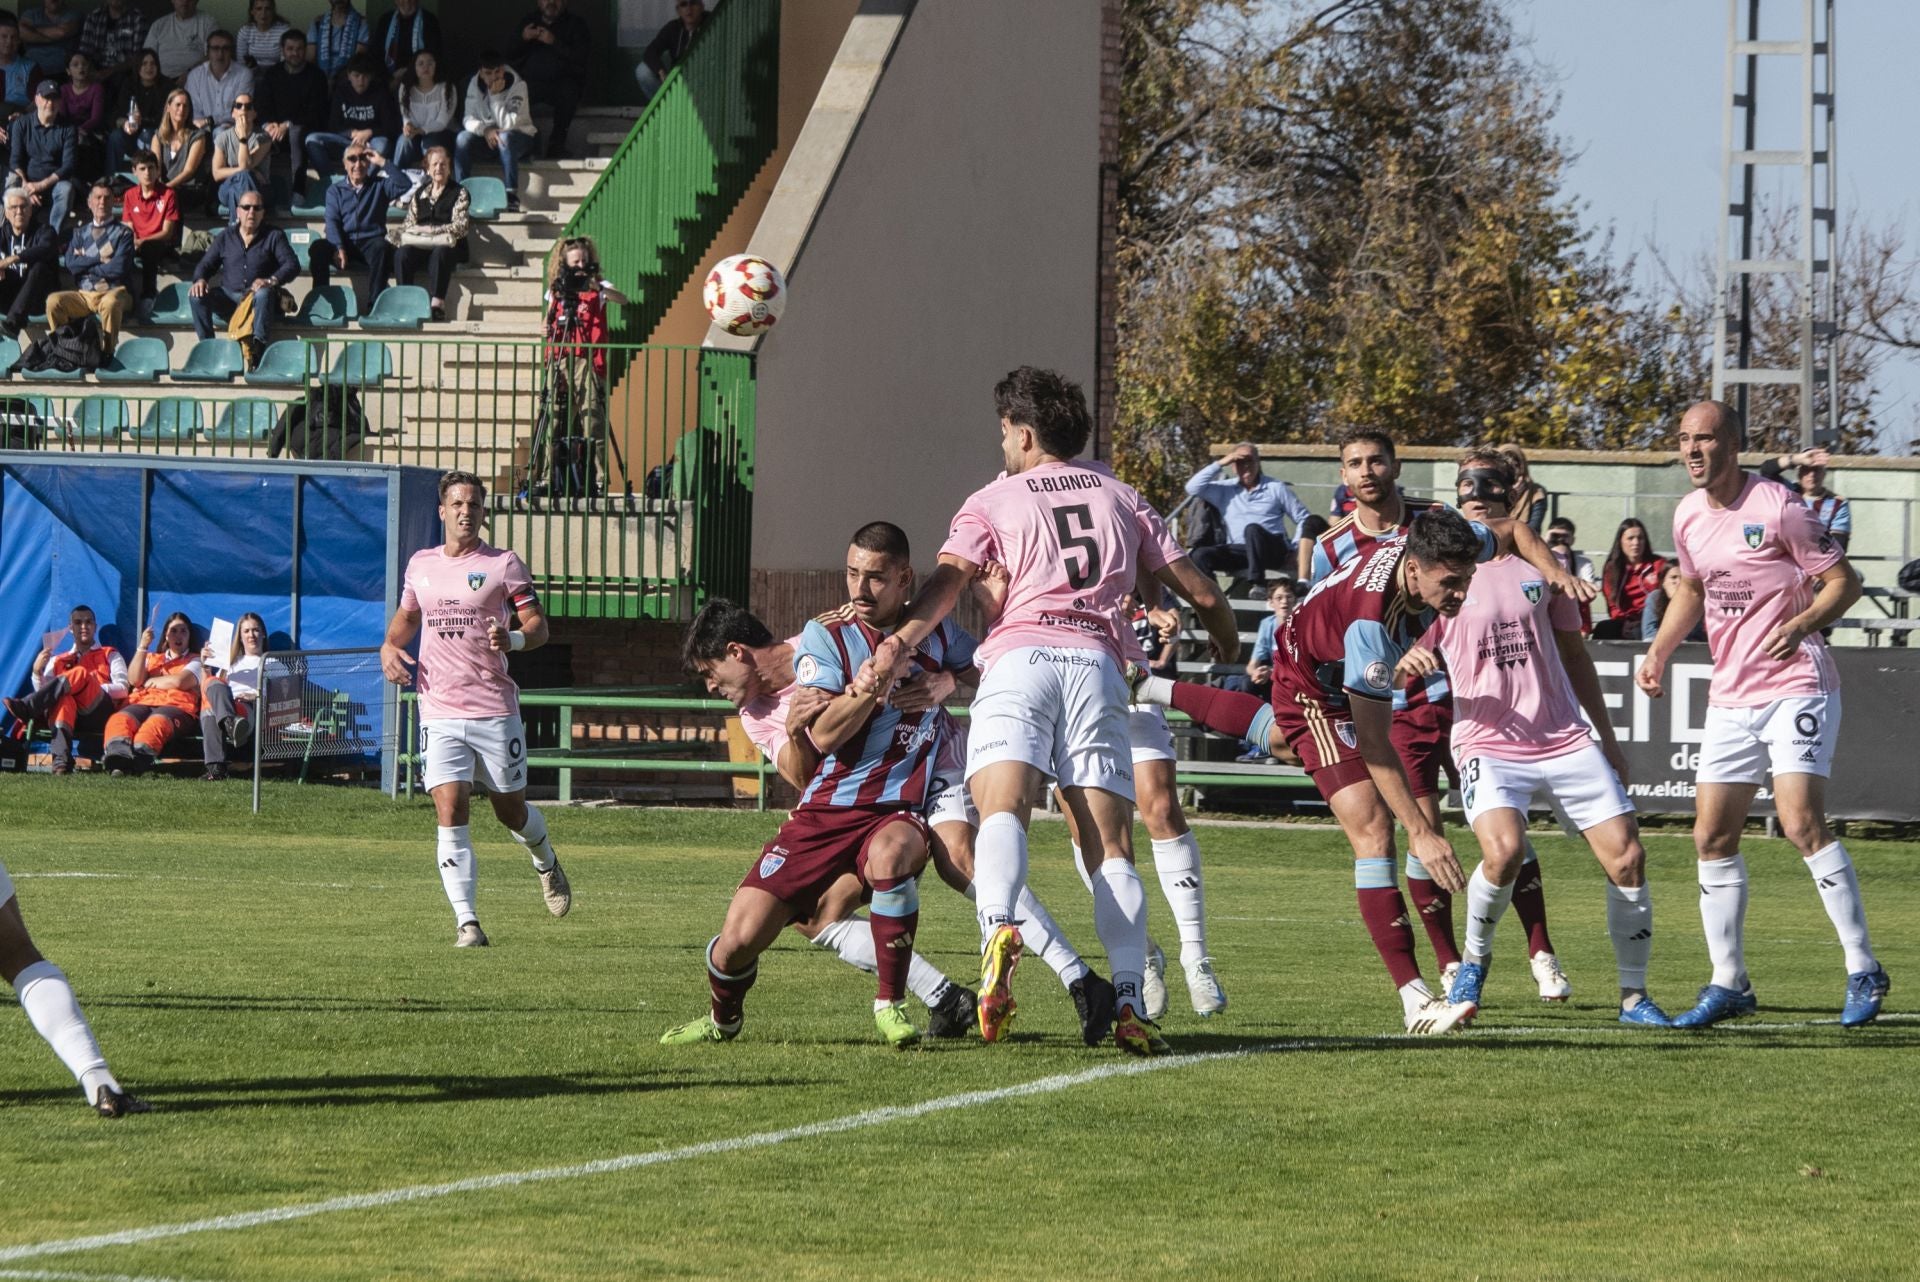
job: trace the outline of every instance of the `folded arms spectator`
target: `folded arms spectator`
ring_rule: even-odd
[[[403,225],[389,236],[396,247],[396,275],[401,283],[411,285],[420,266],[426,266],[433,320],[446,320],[445,300],[454,266],[468,258],[469,196],[465,189],[452,180],[451,160],[445,147],[435,147],[426,153],[427,180],[412,193]]]
[[[29,316],[42,311],[57,279],[59,244],[50,228],[34,219],[31,199],[22,187],[8,188],[4,198],[4,226],[0,226],[0,306],[6,309],[0,320],[0,336],[16,338]]]
[[[133,232],[117,215],[112,185],[102,179],[89,188],[88,205],[91,217],[73,230],[64,265],[74,278],[76,289],[52,294],[47,301],[48,326],[55,329],[90,314],[98,318],[105,333],[104,351],[111,353],[119,338],[123,320],[133,301],[130,287],[135,264]]]

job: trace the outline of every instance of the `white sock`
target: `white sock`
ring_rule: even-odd
[[[1084,859],[1084,852],[1080,844],[1074,841],[1071,845],[1073,864],[1090,896],[1094,887],[1092,872],[1088,868]]]
[[[1464,958],[1483,965],[1490,955],[1495,928],[1511,902],[1515,883],[1498,887],[1486,877],[1483,864],[1475,867],[1467,886],[1467,930],[1464,945]]]
[[[1107,955],[1118,1004],[1130,1004],[1136,1014],[1145,1014],[1142,995],[1146,952],[1146,896],[1143,883],[1135,867],[1124,858],[1112,857],[1103,861],[1094,882],[1093,900],[1095,927]]]
[[[1616,958],[1619,985],[1622,989],[1645,990],[1653,933],[1653,913],[1649,888],[1645,885],[1629,888],[1609,884],[1607,890],[1607,926]]]
[[[456,919],[456,927],[478,919],[474,905],[477,883],[477,872],[468,825],[441,828],[437,829],[437,858],[444,889]]]
[[[983,943],[997,927],[1017,918],[1015,908],[1021,888],[1025,885],[1028,865],[1027,833],[1013,812],[1000,812],[986,817],[979,826],[975,847],[975,902]]]
[[[1133,701],[1138,704],[1151,704],[1170,707],[1174,691],[1174,680],[1169,678],[1151,676],[1142,680],[1135,690]]]
[[[1814,878],[1821,898],[1843,946],[1847,970],[1851,974],[1875,971],[1879,966],[1871,948],[1855,870],[1843,844],[1837,840],[1815,853],[1805,861],[1808,871]]]
[[[1700,910],[1707,947],[1712,967],[1711,983],[1741,993],[1747,987],[1743,946],[1744,920],[1748,898],[1748,876],[1743,857],[1737,854],[1727,859],[1698,861],[1697,872],[1701,891]]]
[[[1070,986],[1086,975],[1090,969],[1064,935],[1050,914],[1027,887],[1023,886],[1016,904],[1024,950],[1029,953],[1038,953],[1066,987]]]
[[[815,945],[833,952],[840,960],[868,974],[877,973],[877,962],[869,918],[856,914],[826,926],[814,938]],[[909,962],[908,989],[930,1008],[937,1003],[951,986],[951,979],[915,952]]]
[[[1190,831],[1176,838],[1152,840],[1151,846],[1156,873],[1178,929],[1183,964],[1192,964],[1208,956],[1205,922],[1204,890],[1197,837]]]
[[[92,1103],[101,1085],[120,1093],[121,1089],[111,1072],[65,974],[52,962],[41,960],[21,970],[13,982],[20,1004],[34,1027],[80,1084],[85,1098]]]
[[[536,806],[527,805],[528,820],[522,830],[509,830],[514,840],[528,849],[534,868],[541,873],[551,869],[555,861],[555,853],[549,841],[546,822],[542,813]]]

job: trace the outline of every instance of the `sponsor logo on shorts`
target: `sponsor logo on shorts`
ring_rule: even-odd
[[[1357,751],[1357,735],[1354,725],[1351,721],[1338,721],[1334,723],[1335,732],[1340,740],[1348,749]]]
[[[1092,654],[1067,653],[1043,649],[1033,649],[1029,655],[1029,665],[1046,662],[1058,665],[1096,668],[1103,666],[1100,657]],[[1104,634],[1104,627],[1097,625],[1089,626],[1086,622],[1064,619],[1059,617],[1042,615],[1039,622],[1056,624]]]
[[[1795,729],[1801,736],[1817,736],[1819,732],[1819,724],[1817,716],[1810,712],[1803,711],[1795,715]]]
[[[758,875],[763,880],[767,879],[774,875],[786,862],[787,854],[782,847],[777,846],[763,854],[758,866]]]
[[[478,591],[485,585],[487,576],[484,572],[472,572],[467,575],[467,582],[471,590]]]
[[[1377,660],[1368,664],[1363,673],[1363,679],[1369,687],[1378,690],[1386,690],[1390,688],[1391,680],[1391,668],[1383,661]]]
[[[1006,747],[1009,741],[1004,738],[997,740],[989,741],[972,744],[970,750],[973,755],[978,755],[985,752]]]
[[[1744,524],[1743,529],[1743,537],[1746,544],[1749,548],[1758,549],[1761,545],[1764,538],[1765,528],[1763,524]]]

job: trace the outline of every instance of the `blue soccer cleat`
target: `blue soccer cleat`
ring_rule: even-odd
[[[1635,1005],[1622,1011],[1618,1022],[1628,1025],[1665,1028],[1673,1026],[1673,1022],[1662,1009],[1653,1002],[1650,997],[1642,996]]]
[[[1701,989],[1696,1006],[1670,1019],[1669,1026],[1677,1028],[1694,1028],[1705,1027],[1724,1020],[1752,1014],[1757,1010],[1757,999],[1751,986],[1743,992],[1709,983]]]
[[[1463,961],[1459,965],[1447,990],[1446,998],[1449,1003],[1470,1003],[1477,1006],[1481,1001],[1486,972],[1485,964]]]
[[[1883,966],[1876,966],[1874,971],[1851,974],[1848,980],[1845,1003],[1841,1017],[1841,1025],[1848,1028],[1859,1027],[1871,1022],[1879,1015],[1883,1001],[1890,987],[1889,978]]]

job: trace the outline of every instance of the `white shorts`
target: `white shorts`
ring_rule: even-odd
[[[4,864],[0,862],[0,907],[16,896],[14,885]]]
[[[1132,758],[1128,728],[1126,681],[1117,662],[1103,650],[1060,647],[1019,647],[999,657],[989,665],[972,706],[967,772],[969,778],[984,767],[1008,760],[1029,764],[1063,786],[1095,787],[1133,801]]]
[[[1128,710],[1128,724],[1132,761],[1136,764],[1147,761],[1173,761],[1175,757],[1172,735],[1162,707],[1158,705],[1133,705]]]
[[[1837,691],[1823,695],[1790,696],[1756,708],[1708,706],[1695,783],[1763,784],[1769,775],[1806,774],[1829,777],[1841,718],[1841,697]]]
[[[935,762],[933,776],[929,785],[926,803],[921,812],[929,826],[936,827],[949,823],[962,822],[975,829],[979,828],[979,816],[965,783],[966,731],[957,727],[943,739]]]
[[[1497,809],[1514,809],[1525,815],[1536,799],[1544,795],[1575,829],[1583,832],[1619,815],[1635,813],[1635,807],[1599,745],[1591,740],[1566,752],[1541,760],[1515,761],[1482,754],[1461,759],[1458,763],[1462,800],[1469,826],[1480,816]]]
[[[477,773],[490,794],[508,794],[525,790],[527,779],[525,736],[521,718],[517,714],[494,718],[433,720],[423,722],[423,785],[429,791],[442,784],[453,782],[474,783]]]

